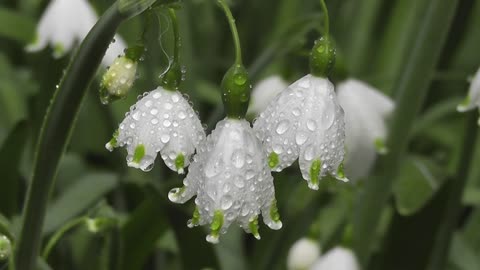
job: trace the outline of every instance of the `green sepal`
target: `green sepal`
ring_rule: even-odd
[[[310,54],[310,73],[315,76],[322,77],[328,77],[333,69],[335,64],[336,52],[334,43],[328,35],[317,40]]]
[[[224,76],[221,84],[222,94],[222,98],[227,116],[231,118],[239,119],[244,118],[248,108],[250,98],[250,94],[252,87],[250,79],[247,71],[245,67],[241,64],[234,64],[227,72]]]
[[[279,161],[278,154],[277,154],[274,152],[270,153],[270,154],[268,158],[268,164],[271,169],[275,168],[279,163]]]
[[[145,146],[142,144],[140,144],[136,146],[133,158],[133,162],[138,164],[142,160],[145,155]]]

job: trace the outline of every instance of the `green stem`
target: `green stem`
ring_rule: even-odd
[[[177,17],[174,9],[170,8],[169,9],[169,13],[172,23],[174,39],[174,51],[173,62],[177,64],[179,63],[179,52],[181,44],[181,38],[179,33],[179,29]]]
[[[396,85],[395,91],[398,95],[396,99],[396,109],[392,118],[392,124],[387,142],[389,153],[380,159],[376,167],[377,174],[366,182],[364,189],[357,198],[358,206],[355,213],[352,244],[362,264],[366,266],[372,250],[372,238],[377,231],[377,227],[382,211],[390,196],[394,180],[398,172],[400,163],[405,153],[410,137],[410,133],[417,115],[423,103],[448,34],[458,2],[458,0],[445,1],[441,0],[432,0],[428,8],[411,49],[410,57],[406,62],[405,68],[400,75]]]
[[[119,12],[117,4],[113,4],[105,13],[91,30],[67,68],[66,74],[61,82],[54,95],[43,122],[37,147],[32,177],[24,206],[22,226],[15,254],[16,270],[30,270],[34,268],[41,239],[41,233],[44,221],[48,199],[54,184],[54,180],[60,158],[64,152],[83,98],[94,75],[120,23],[127,18]]]
[[[445,213],[439,227],[430,258],[428,270],[440,270],[445,268],[448,253],[453,233],[462,209],[462,197],[467,181],[474,155],[477,135],[478,131],[477,124],[478,114],[475,112],[469,112],[467,119],[466,128],[459,160],[456,176],[455,183],[451,185],[451,188]]]
[[[224,0],[217,0],[219,4],[223,10],[228,20],[232,34],[234,40],[235,50],[235,55],[236,53],[235,59],[235,63],[239,65],[242,65],[242,55],[240,41],[237,29],[235,22],[235,20],[227,4]]]
[[[329,36],[329,16],[327,7],[324,0],[320,0],[321,7],[324,14],[324,34],[325,36]]]
[[[50,239],[45,247],[44,252],[43,250],[42,257],[46,262],[53,248],[60,239],[65,233],[78,225],[82,224],[83,223],[87,220],[87,217],[79,217],[81,218],[74,219],[67,223],[54,234]]]

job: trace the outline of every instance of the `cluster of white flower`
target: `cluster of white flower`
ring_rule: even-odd
[[[226,75],[233,77],[222,82],[222,88],[226,88],[223,96],[227,109],[232,106],[227,118],[219,122],[215,130],[207,137],[200,120],[185,96],[178,91],[182,71],[176,64],[164,76],[162,86],[141,96],[137,103],[133,105],[106,148],[111,151],[116,147],[126,147],[128,154],[126,159],[128,166],[147,171],[151,170],[158,152],[169,169],[182,174],[191,163],[183,187],[171,190],[168,197],[172,202],[183,203],[195,196],[196,210],[188,226],[210,224],[211,232],[206,240],[217,243],[219,234],[225,232],[232,223],[237,222],[244,230],[258,238],[258,215],[262,215],[264,223],[273,229],[280,229],[282,225],[276,203],[272,171],[278,172],[290,166],[298,159],[301,173],[311,189],[318,189],[320,180],[328,175],[342,181],[348,181],[344,171],[344,157],[347,175],[354,179],[361,178],[367,174],[376,156],[375,145],[380,146],[387,133],[385,121],[393,109],[393,102],[373,88],[357,80],[349,80],[339,84],[337,93],[326,75],[333,66],[335,53],[329,37],[316,41],[311,57],[312,74],[307,75],[289,86],[280,76],[272,76],[259,83],[253,92],[248,113],[258,116],[252,127],[244,118],[251,88],[247,73],[239,58]],[[72,49],[76,41],[81,41],[96,22],[97,16],[87,0],[52,0],[38,25],[38,40],[27,48],[32,51],[40,50],[49,44],[54,47],[55,56],[60,56]],[[119,37],[106,55],[103,63],[113,63],[103,77],[100,92],[103,104],[125,96],[134,83],[138,62],[143,52],[143,46],[130,47],[121,58],[123,43]]]
[[[321,255],[321,251],[318,243],[308,238],[302,238],[293,244],[289,251],[287,259],[287,269],[290,270],[359,270],[360,268],[358,261],[354,253],[349,249],[339,246],[333,248],[323,255]]]

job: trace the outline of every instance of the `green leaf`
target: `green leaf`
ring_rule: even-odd
[[[123,260],[123,270],[137,269],[141,269],[148,257],[153,251],[157,240],[166,232],[169,227],[168,220],[165,213],[164,200],[159,194],[154,193],[150,195],[136,208],[122,227],[123,250],[122,254],[128,254],[128,259]]]
[[[401,173],[396,181],[393,191],[398,212],[403,215],[412,215],[422,208],[433,196],[440,188],[447,178],[445,171],[433,162],[427,159],[419,157],[412,157],[407,159],[400,170]]]
[[[35,22],[30,18],[17,13],[15,11],[0,7],[0,36],[10,39],[18,41],[24,44],[34,41],[35,26]]]
[[[450,249],[449,260],[449,264],[453,265],[459,270],[476,270],[480,269],[480,259],[476,252],[469,246],[465,238],[465,236],[459,233],[454,234],[452,243]]]
[[[27,138],[28,132],[28,127],[26,122],[20,122],[12,131],[3,144],[0,150],[0,173],[2,180],[2,185],[0,189],[0,212],[6,216],[10,217],[19,210],[18,201],[19,187],[20,181],[19,176],[19,164]]]
[[[49,234],[56,230],[64,223],[83,212],[102,198],[106,194],[115,188],[118,182],[118,178],[114,174],[108,173],[91,173],[81,178],[73,184],[58,198],[48,207],[48,209],[43,234]]]

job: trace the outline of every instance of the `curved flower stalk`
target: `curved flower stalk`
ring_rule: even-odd
[[[283,91],[271,102],[267,108],[256,120],[254,125],[257,135],[263,142],[268,154],[270,168],[275,171],[280,171],[289,166],[298,158],[303,177],[307,181],[310,188],[318,189],[319,179],[329,174],[343,181],[347,181],[343,172],[343,165],[345,132],[344,113],[336,98],[333,85],[328,79],[310,75],[306,75]]]
[[[471,110],[475,108],[480,108],[480,68],[479,68],[472,79],[471,80],[468,94],[464,101],[460,104],[458,105],[457,110],[460,112],[465,112],[469,110]],[[479,123],[480,125],[480,120]]]
[[[112,140],[106,144],[106,148],[111,151],[116,147],[126,147],[128,152],[127,161],[128,166],[140,169],[144,171],[148,171],[152,169],[157,153],[160,152],[162,158],[170,169],[179,173],[184,173],[184,168],[189,165],[190,158],[198,144],[205,138],[205,132],[197,115],[193,110],[186,98],[178,91],[165,90],[162,86],[141,96],[138,102],[131,107],[125,118],[120,125]]]
[[[267,77],[256,84],[252,91],[249,108],[248,107],[247,115],[252,115],[252,114],[256,116],[266,109],[269,103],[275,96],[288,87],[288,83],[284,79],[278,75],[274,75]]]
[[[321,252],[320,248],[317,242],[307,238],[303,238],[296,241],[292,246],[289,251],[287,259],[287,270],[305,270],[310,268],[318,258]]]
[[[96,13],[87,0],[52,0],[47,7],[42,16],[37,26],[36,34],[36,38],[34,42],[26,47],[27,51],[35,52],[43,49],[48,45],[52,46],[54,53],[54,57],[58,58],[72,50],[76,42],[80,42],[85,38],[89,31],[98,20]],[[124,42],[118,35],[114,38],[115,42],[111,43],[102,61],[105,66],[111,64],[117,56],[121,54],[126,47]]]
[[[387,135],[387,125],[386,121],[391,114],[395,106],[392,100],[379,91],[363,82],[353,79],[349,79],[338,84],[337,98],[341,106],[345,112],[346,138],[346,152],[345,169],[347,174],[352,179],[358,179],[366,176],[371,169],[376,159],[377,153],[385,153],[386,149],[383,143]]]
[[[258,214],[262,214],[264,223],[272,229],[280,229],[282,225],[277,211],[273,181],[261,144],[255,136],[247,120],[226,118],[218,123],[216,128],[198,148],[182,188],[176,188],[170,191],[169,198],[172,202],[183,203],[195,196],[196,209],[192,218],[188,223],[189,227],[200,225],[211,224],[211,232],[207,237],[207,241],[217,244],[220,233],[225,233],[232,222],[237,222],[246,232],[251,233],[260,240],[258,229]]]
[[[341,247],[335,247],[319,258],[310,269],[311,270],[360,270],[360,267],[356,257],[352,251],[348,249]]]

